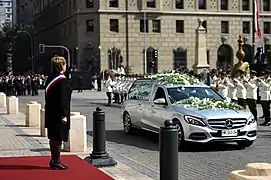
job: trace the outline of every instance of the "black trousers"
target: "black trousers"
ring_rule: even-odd
[[[270,101],[261,101],[261,103],[263,110],[263,114],[265,119],[265,123],[271,122],[270,121]]]
[[[120,94],[118,93],[114,93],[114,103],[119,103],[120,101]]]
[[[238,101],[234,99],[231,99],[231,102],[234,103],[238,104]]]
[[[247,104],[249,108],[255,119],[257,119],[257,109],[256,104],[257,106],[257,100],[251,99],[247,99]]]
[[[240,98],[238,98],[238,104],[243,107],[246,108],[246,99]]]
[[[112,93],[110,92],[106,92],[106,94],[108,98],[108,105],[110,105],[112,100]]]
[[[61,146],[62,142],[58,140],[54,139],[50,139],[49,141],[51,156],[51,160],[55,163],[60,163],[60,158]]]

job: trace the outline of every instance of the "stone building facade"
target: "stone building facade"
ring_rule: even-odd
[[[234,57],[237,50],[237,44],[238,34],[244,37],[246,57],[245,60],[251,61],[252,54],[252,0],[98,0],[51,0],[45,1],[37,0],[33,0],[31,5],[34,19],[35,29],[35,38],[36,55],[38,55],[38,44],[51,44],[67,46],[70,50],[71,54],[72,63],[83,70],[91,70],[97,72],[101,70],[115,68],[121,63],[134,73],[143,73],[146,67],[147,72],[154,72],[182,67],[191,68],[195,62],[195,50],[197,21],[199,17],[205,21],[204,25],[206,29],[207,43],[207,60],[212,68],[225,68],[233,65],[238,60]],[[256,37],[256,47],[264,44],[269,44],[269,38],[271,38],[271,4],[270,0],[259,0],[261,12],[262,36],[261,38]],[[46,50],[45,54],[39,56],[39,63],[48,62],[48,58],[54,50]]]

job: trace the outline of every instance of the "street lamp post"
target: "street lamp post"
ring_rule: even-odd
[[[31,69],[33,74],[34,70],[34,59],[33,52],[34,54],[33,43],[33,39],[32,35],[27,31],[21,30],[17,32],[19,33],[23,33],[27,34],[27,35],[29,38],[31,42],[30,41],[31,51]]]

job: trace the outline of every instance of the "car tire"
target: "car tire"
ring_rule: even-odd
[[[249,147],[253,144],[254,141],[250,141],[246,140],[247,141],[238,141],[237,144],[240,148],[244,148]]]
[[[134,128],[132,126],[132,121],[130,116],[128,112],[124,112],[123,117],[123,125],[124,133],[127,134],[132,134],[134,132]]]
[[[178,121],[180,120],[173,120],[173,124],[177,126],[178,130],[178,145],[179,149],[183,149],[184,148],[186,143],[184,139],[184,133],[183,128],[180,122]]]

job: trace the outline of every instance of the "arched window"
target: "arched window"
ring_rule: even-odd
[[[179,48],[173,50],[173,68],[174,70],[179,69],[187,69],[187,50],[181,47],[177,47]]]
[[[253,50],[251,45],[247,44],[246,43],[243,47],[243,51],[245,52],[245,56],[243,61],[245,62],[249,62],[247,63],[252,64],[253,62],[253,58],[254,58],[252,54],[252,50]]]
[[[233,66],[233,50],[231,46],[227,44],[225,44],[221,45],[218,49],[217,56],[217,68],[220,69],[227,69]]]

